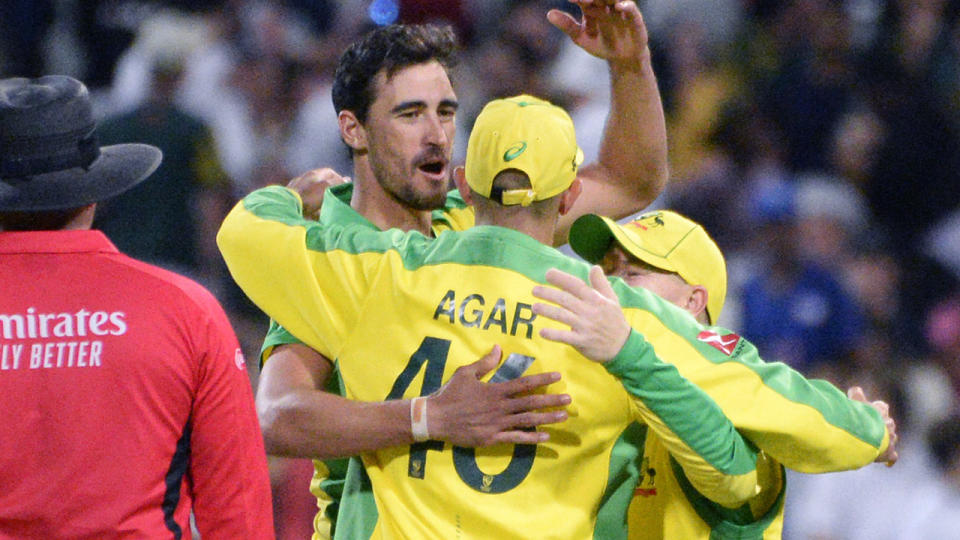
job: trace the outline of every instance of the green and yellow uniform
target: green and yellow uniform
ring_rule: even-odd
[[[683,356],[671,359],[680,372],[713,398],[732,422],[760,450],[757,473],[762,492],[741,509],[726,509],[710,502],[688,483],[665,447],[655,434],[646,437],[633,501],[629,513],[630,537],[640,540],[670,538],[690,540],[754,539],[775,540],[782,536],[785,487],[783,465],[802,472],[817,473],[847,470],[867,465],[887,449],[889,435],[880,416],[874,407],[849,399],[828,381],[807,379],[783,363],[763,363],[752,347],[728,330],[716,327],[705,328],[697,338],[725,354],[704,363],[703,357]],[[616,245],[641,262],[674,274],[687,283],[702,285],[709,293],[706,306],[708,316],[719,316],[723,307],[727,282],[725,261],[717,245],[700,225],[673,211],[654,211],[622,224],[601,216],[586,215],[576,221],[570,231],[571,248],[588,261],[599,262],[612,244]]]
[[[722,353],[696,338],[702,328],[685,313],[656,296],[614,283],[634,332],[619,355],[605,366],[588,361],[568,346],[541,339],[537,330],[549,324],[532,314],[532,286],[544,282],[544,272],[552,266],[585,277],[589,267],[512,230],[485,226],[460,233],[447,232],[432,241],[417,233],[374,233],[362,227],[328,227],[301,219],[298,196],[285,188],[271,187],[252,193],[229,214],[217,239],[236,283],[267,313],[317,351],[335,360],[348,398],[369,401],[427,395],[440,387],[456,368],[473,362],[499,342],[507,359],[494,375],[495,379],[556,370],[564,374],[563,383],[546,391],[570,393],[573,401],[571,418],[550,428],[551,441],[536,445],[504,445],[481,449],[458,448],[434,440],[362,455],[373,489],[377,518],[368,515],[366,531],[348,530],[344,527],[362,522],[341,517],[336,536],[355,538],[607,538],[626,537],[625,516],[633,488],[610,490],[635,456],[621,452],[618,443],[635,435],[636,419],[662,438],[693,486],[713,499],[733,508],[756,494],[756,454],[704,393],[683,379],[658,357],[689,355],[716,357]],[[605,513],[621,516],[617,529],[598,517],[602,500]]]
[[[762,491],[750,504],[734,510],[719,507],[695,491],[684,478],[674,473],[676,466],[660,439],[640,427],[621,441],[618,452],[635,456],[636,464],[626,468],[620,478],[624,489],[633,490],[634,498],[629,510],[630,538],[640,540],[670,538],[700,539],[745,538],[779,539],[782,532],[785,483],[781,463],[796,470],[813,473],[847,470],[867,465],[886,449],[888,435],[875,409],[853,402],[826,381],[810,381],[782,363],[762,363],[753,349],[746,346],[717,365],[675,362],[683,374],[713,398],[737,428],[762,450],[757,470]],[[315,522],[315,540],[327,538],[342,491],[347,460],[316,461],[311,489],[321,506]],[[377,228],[349,206],[353,185],[345,184],[330,189],[321,213],[320,222]],[[473,225],[473,209],[465,205],[457,192],[451,192],[444,209],[433,212],[435,236],[447,229],[462,230]],[[264,342],[263,359],[275,345],[302,342],[274,322]],[[613,512],[608,513],[615,527],[623,520]],[[638,440],[642,448],[628,449],[632,440]],[[729,339],[729,332],[719,331],[720,340]]]
[[[310,491],[317,499],[318,511],[313,522],[314,533],[311,540],[329,540],[332,536],[345,480],[348,458],[324,460],[313,460],[314,472],[310,485]],[[358,226],[378,230],[376,226],[349,205],[354,187],[351,182],[329,188],[325,195],[325,203],[322,207],[319,219],[320,223]],[[433,212],[433,232],[435,237],[445,230],[463,230],[473,226],[475,215],[472,207],[466,205],[458,193],[452,190],[448,195],[444,208]],[[276,346],[303,343],[272,319],[260,353],[261,365],[267,360]],[[335,367],[325,390],[340,395],[339,378]]]
[[[663,442],[654,433],[646,438],[628,518],[631,539],[646,540],[680,538],[692,540],[772,540],[782,538],[783,502],[786,487],[783,466],[802,472],[815,473],[849,470],[871,464],[889,445],[889,435],[878,412],[869,405],[851,400],[827,381],[807,379],[783,363],[763,363],[751,344],[731,333],[712,326],[703,338],[715,343],[726,343],[734,351],[730,356],[714,357],[707,363],[691,356],[669,358],[679,371],[713,398],[741,433],[759,449],[757,471],[762,493],[738,509],[724,508],[708,500],[691,485]]]

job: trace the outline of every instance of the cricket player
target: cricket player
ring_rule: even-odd
[[[352,223],[376,229],[400,228],[435,235],[446,229],[462,230],[474,224],[474,211],[455,192],[448,194],[458,100],[447,72],[455,62],[455,37],[449,29],[434,25],[393,25],[373,30],[342,53],[334,81],[333,99],[343,139],[353,158],[353,182],[334,186],[319,218],[328,223]],[[547,12],[547,19],[583,50],[606,61],[609,68],[611,104],[597,161],[577,168],[582,191],[574,211],[562,216],[553,240],[558,245],[566,242],[566,232],[576,216],[590,211],[625,217],[647,206],[661,191],[667,180],[666,133],[662,105],[651,61],[646,27],[635,2],[580,1],[580,19],[556,9]],[[329,538],[346,462],[328,459],[412,442],[410,430],[394,420],[402,412],[395,402],[360,403],[341,398],[335,366],[281,326],[273,324],[263,343],[257,405],[268,453],[314,459],[315,472],[310,489],[319,501],[314,540]],[[438,439],[465,446],[483,446],[510,439],[517,443],[530,434],[518,430],[513,419],[525,411],[513,410],[485,417],[487,422],[477,422],[474,412],[491,406],[509,395],[510,386],[485,387],[464,372],[452,380],[444,402],[428,397],[446,429],[434,433]],[[340,176],[326,168],[316,172],[318,179],[337,185]],[[530,382],[519,379],[510,384],[525,385]],[[545,421],[556,421],[557,417],[540,417]],[[472,399],[451,400],[454,395]]]
[[[359,518],[341,513],[336,537],[363,538],[565,538],[622,538],[622,531],[605,529],[599,511],[625,517],[633,489],[608,491],[632,460],[620,448],[636,448],[641,425],[659,435],[695,489],[723,507],[736,508],[757,494],[756,455],[709,398],[661,359],[687,354],[718,362],[724,353],[697,339],[701,326],[679,308],[650,293],[618,284],[611,288],[601,272],[550,248],[559,215],[568,211],[578,195],[577,168],[582,158],[569,116],[561,109],[529,95],[489,103],[477,119],[468,146],[466,168],[454,172],[461,195],[476,208],[477,226],[463,232],[444,232],[434,241],[417,232],[382,231],[305,221],[299,194],[282,187],[263,188],[247,197],[227,216],[217,240],[234,279],[259,307],[307,344],[337,362],[347,397],[359,400],[399,399],[410,403],[410,424],[417,443],[362,454],[372,493]],[[572,403],[568,421],[539,429],[550,437],[540,443],[467,448],[431,440],[431,413],[420,397],[438,390],[455,373],[497,344],[506,356],[490,380],[506,382],[523,374],[558,371]],[[544,283],[547,268],[560,267],[602,287],[610,304],[622,303],[626,317],[608,329],[612,338],[580,351],[540,337],[541,329],[561,327],[533,314],[531,287]],[[345,503],[353,496],[348,486]]]
[[[754,356],[744,354],[740,336],[721,328],[705,328],[698,338],[728,355],[724,362],[709,365],[694,361],[677,363],[679,370],[713,397],[738,429],[762,452],[757,471],[762,491],[740,509],[728,509],[710,502],[690,485],[656,435],[648,434],[643,443],[642,460],[632,481],[635,496],[629,510],[629,538],[638,539],[680,538],[694,540],[731,537],[781,539],[783,524],[783,503],[786,488],[783,465],[800,471],[823,473],[859,468],[875,461],[896,462],[896,430],[886,402],[877,401],[865,408],[861,402],[867,401],[859,387],[850,390],[851,400],[825,380],[809,380],[783,363],[762,363]],[[645,213],[622,225],[598,215],[583,215],[570,229],[570,244],[575,252],[589,262],[601,264],[607,275],[621,277],[627,285],[646,289],[684,309],[705,326],[716,322],[724,306],[727,284],[725,261],[720,249],[700,225],[675,212],[664,210]],[[545,288],[545,299],[561,304],[562,309],[535,304],[535,312],[569,322],[573,316],[579,333],[597,336],[604,328],[588,329],[606,319],[591,310],[577,317],[573,314],[584,307],[570,300],[584,294],[589,305],[606,307],[603,302],[590,303],[589,298],[596,295],[579,278],[551,273],[563,292]],[[866,436],[885,423],[889,442]],[[561,342],[575,344],[572,334],[565,334]],[[618,310],[606,309],[610,316],[619,316]]]

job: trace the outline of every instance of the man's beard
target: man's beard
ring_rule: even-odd
[[[420,211],[429,211],[442,208],[446,202],[447,190],[442,190],[434,194],[421,194],[417,193],[414,187],[408,183],[393,189],[381,181],[381,185],[390,196],[405,206]]]
[[[372,166],[374,177],[383,190],[392,198],[406,207],[420,211],[428,211],[441,208],[445,205],[448,188],[444,186],[437,192],[428,194],[418,193],[411,179],[412,175],[416,174],[416,170],[412,171],[410,175],[402,180],[398,180],[388,171],[380,167]]]

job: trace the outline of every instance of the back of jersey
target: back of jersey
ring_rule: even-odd
[[[652,294],[635,292],[619,282],[617,293],[633,328],[619,355],[603,367],[584,358],[571,347],[543,340],[539,331],[549,323],[533,315],[533,286],[544,282],[547,269],[555,267],[586,279],[589,268],[515,230],[482,225],[463,232],[444,232],[435,240],[396,230],[377,232],[366,228],[329,226],[301,219],[299,198],[289,190],[270,186],[252,193],[231,211],[218,234],[218,244],[234,279],[257,305],[307,345],[338,362],[348,398],[371,401],[426,395],[441,387],[457,368],[474,362],[499,343],[506,358],[493,377],[508,379],[539,372],[559,371],[564,379],[544,391],[571,395],[570,419],[549,429],[551,441],[534,446],[513,445],[476,450],[453,448],[435,441],[363,455],[376,503],[364,530],[347,532],[338,526],[337,536],[353,538],[549,538],[617,537],[597,527],[598,505],[607,495],[622,502],[622,508],[605,504],[618,518],[624,536],[626,507],[632,492],[607,493],[609,482],[637,452],[619,452],[618,443],[629,437],[635,449],[643,445],[632,428],[634,418],[643,418],[653,430],[666,436],[672,451],[716,502],[735,504],[753,495],[755,486],[755,455],[716,406],[703,392],[680,377],[676,368],[659,360],[657,340],[667,349],[698,355],[711,347],[695,339],[700,328],[689,315]],[[661,316],[679,327],[668,327]]]
[[[0,232],[0,408],[7,412],[0,444],[0,538],[57,538],[178,537],[189,532],[189,519],[192,508],[204,538],[265,538],[272,535],[268,475],[244,360],[225,314],[210,293],[190,280],[123,256],[99,231]]]
[[[373,485],[379,517],[374,531],[351,531],[349,537],[402,538],[593,538],[596,511],[608,482],[614,445],[632,420],[631,401],[620,383],[600,365],[585,359],[571,347],[544,340],[538,332],[547,323],[532,312],[532,289],[551,265],[577,267],[576,263],[520,234],[509,238],[494,237],[456,245],[444,234],[423,254],[403,260],[393,254],[370,284],[370,292],[353,329],[337,356],[348,398],[369,401],[425,396],[441,387],[457,368],[474,362],[498,343],[503,349],[502,363],[492,376],[495,381],[549,371],[561,371],[562,381],[545,389],[552,393],[569,393],[572,399],[568,421],[541,429],[550,432],[550,441],[535,445],[501,445],[483,449],[461,448],[433,440],[362,456]]]

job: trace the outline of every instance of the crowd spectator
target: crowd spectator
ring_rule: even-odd
[[[221,266],[211,239],[216,230],[208,228],[225,216],[231,202],[229,180],[220,166],[211,132],[203,122],[182,110],[174,101],[174,92],[182,71],[178,64],[159,62],[153,66],[150,88],[151,93],[146,102],[129,112],[108,119],[101,125],[100,138],[103,142],[135,141],[155,145],[164,152],[165,160],[150,180],[106,203],[98,214],[95,226],[111,237],[120,250],[130,255],[199,278],[211,276],[207,283],[214,286],[215,270]]]

